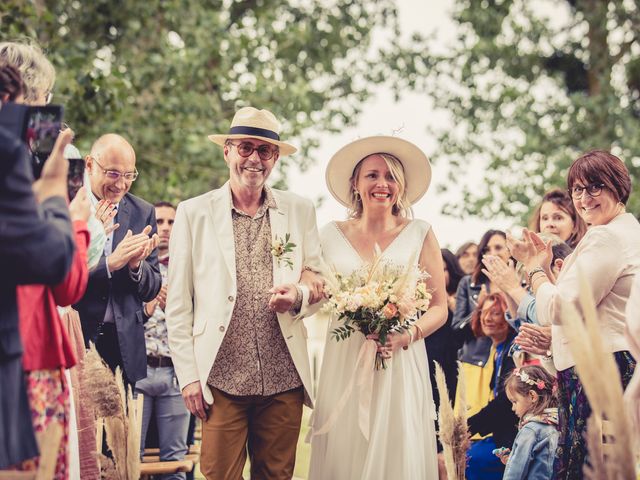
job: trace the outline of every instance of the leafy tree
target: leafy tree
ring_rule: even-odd
[[[58,70],[54,102],[65,105],[65,119],[77,133],[77,144],[84,153],[98,136],[107,132],[122,133],[136,148],[140,176],[133,187],[136,193],[150,200],[163,199],[178,200],[220,185],[228,175],[221,150],[206,139],[207,134],[226,131],[234,112],[243,105],[269,109],[285,122],[283,137],[295,140],[302,150],[291,159],[283,158],[280,167],[280,182],[284,182],[287,162],[303,168],[310,163],[309,153],[316,145],[318,132],[337,131],[354,122],[371,88],[365,74],[379,61],[370,44],[373,33],[385,30],[397,32],[398,26],[393,0],[370,2],[348,0],[314,1],[256,0],[134,0],[81,2],[77,0],[5,0],[0,7],[0,38],[12,40],[28,37],[37,39]]]
[[[474,213],[489,218],[499,214],[524,218],[547,189],[553,186],[565,187],[567,167],[580,153],[596,148],[611,150],[625,161],[636,184],[640,178],[640,5],[634,1],[573,0],[532,2],[524,0],[456,0],[453,15],[457,33],[455,41],[445,51],[432,40],[417,36],[412,49],[389,54],[388,59],[396,68],[399,90],[409,86],[430,95],[435,107],[448,113],[450,120],[432,129],[439,140],[440,156],[448,161],[449,187],[461,185],[464,173],[483,165],[484,185],[482,189],[463,187],[460,202],[445,209],[449,213]],[[637,188],[628,205],[630,211],[640,214],[640,196]]]

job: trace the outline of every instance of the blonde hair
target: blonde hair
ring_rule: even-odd
[[[0,42],[0,66],[9,65],[17,69],[20,73],[25,87],[24,92],[24,98],[26,103],[35,101],[40,97],[50,92],[54,85],[56,76],[55,69],[49,60],[47,59],[38,45],[34,43]]]
[[[363,164],[364,160],[374,155],[378,155],[383,158],[393,178],[398,186],[398,198],[396,204],[392,205],[392,215],[398,215],[402,217],[411,217],[411,204],[407,197],[406,180],[402,163],[393,155],[386,153],[376,153],[367,156],[357,163],[349,180],[350,187],[349,196],[349,218],[361,218],[363,211],[362,201],[354,186]]]

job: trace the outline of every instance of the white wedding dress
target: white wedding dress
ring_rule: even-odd
[[[415,342],[406,350],[397,350],[387,364],[386,370],[373,371],[373,387],[371,393],[368,442],[359,424],[361,389],[355,384],[342,411],[337,404],[356,375],[357,358],[366,337],[356,331],[346,340],[337,342],[331,335],[331,331],[340,324],[334,317],[330,324],[326,342],[316,404],[312,420],[311,455],[309,480],[438,480],[436,455],[435,412],[430,383],[425,345],[422,341]],[[363,260],[334,222],[321,229],[321,240],[325,262],[336,271],[347,275],[363,265]],[[405,266],[413,256],[416,260],[431,225],[419,220],[411,220],[382,254],[383,258]],[[330,424],[328,432],[318,434],[318,431],[326,430]]]

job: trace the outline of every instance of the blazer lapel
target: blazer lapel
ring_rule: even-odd
[[[211,196],[209,208],[210,208],[213,229],[216,233],[215,237],[219,244],[223,257],[231,276],[235,282],[236,276],[235,247],[231,208],[231,194],[229,184],[227,182]]]
[[[127,199],[125,195],[119,203],[118,207],[118,211],[114,221],[120,225],[114,232],[113,240],[112,245],[112,252],[116,247],[124,237],[126,233],[129,228],[130,222],[130,214],[129,207]],[[134,234],[141,232],[132,232]]]
[[[272,243],[277,238],[283,241],[287,233],[288,217],[288,209],[284,199],[279,196],[272,190],[276,202],[277,208],[269,208],[269,216],[271,229]],[[284,268],[288,268],[285,262],[282,261],[278,262],[278,258],[273,257],[273,276],[274,286],[282,284],[284,273]],[[295,239],[289,239],[290,242],[296,243]]]

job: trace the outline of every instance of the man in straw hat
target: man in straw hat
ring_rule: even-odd
[[[292,478],[303,402],[310,406],[311,379],[304,324],[299,318],[306,314],[309,303],[319,299],[322,283],[312,274],[311,288],[298,283],[303,272],[320,270],[321,254],[314,207],[310,201],[290,193],[269,188],[265,184],[280,155],[293,154],[297,148],[280,140],[280,124],[270,111],[246,107],[237,110],[228,133],[208,136],[210,140],[222,147],[231,178],[222,187],[181,203],[178,208],[171,238],[167,319],[173,362],[187,409],[204,420],[201,471],[209,479],[241,478],[248,444],[253,478],[277,479]]]

